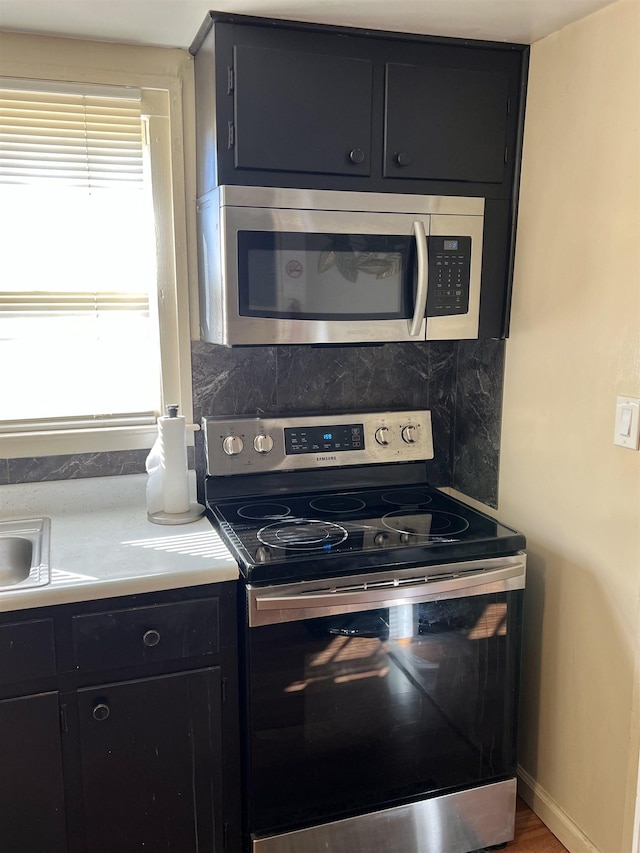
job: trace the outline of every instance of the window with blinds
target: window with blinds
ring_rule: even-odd
[[[86,428],[88,424],[120,425],[153,423],[161,407],[161,374],[158,315],[156,241],[148,152],[139,91],[104,87],[0,81],[0,430],[11,431]]]

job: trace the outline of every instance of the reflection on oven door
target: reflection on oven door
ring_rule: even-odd
[[[402,605],[350,614],[252,628],[249,634],[249,681],[250,823],[253,833],[269,833],[340,818],[514,775],[514,702],[518,642],[510,626],[512,597],[520,593],[498,593],[463,599]]]

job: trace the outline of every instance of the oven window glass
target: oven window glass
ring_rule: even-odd
[[[390,806],[406,800],[515,775],[515,739],[522,591],[384,608],[351,614],[249,629],[248,730],[248,792],[250,830],[257,833],[281,831]]]
[[[238,235],[239,309],[241,315],[271,318],[329,320],[405,319],[412,315],[414,269],[415,265],[415,239],[407,236],[360,235],[239,231]]]

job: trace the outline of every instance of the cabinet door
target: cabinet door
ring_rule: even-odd
[[[58,697],[57,693],[53,692],[0,701],[0,849],[5,853],[63,853],[67,850]]]
[[[235,167],[245,169],[329,173],[368,176],[370,172],[372,89],[372,62],[321,54],[261,48],[238,44],[234,50],[235,134]]]
[[[54,676],[56,672],[56,661],[53,622],[50,618],[12,622],[0,625],[0,685],[9,685]]]
[[[504,177],[508,102],[508,75],[499,73],[435,66],[418,66],[388,63],[386,69],[385,177],[494,183],[501,183]]]
[[[190,672],[94,687],[78,691],[83,797],[87,853],[131,853],[146,850],[154,852],[191,853],[222,850],[221,789],[221,683],[219,667]]]

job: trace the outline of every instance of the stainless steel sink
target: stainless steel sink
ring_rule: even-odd
[[[50,567],[49,563],[51,522],[48,517],[0,521],[0,592],[35,587],[48,584],[50,580]]]

